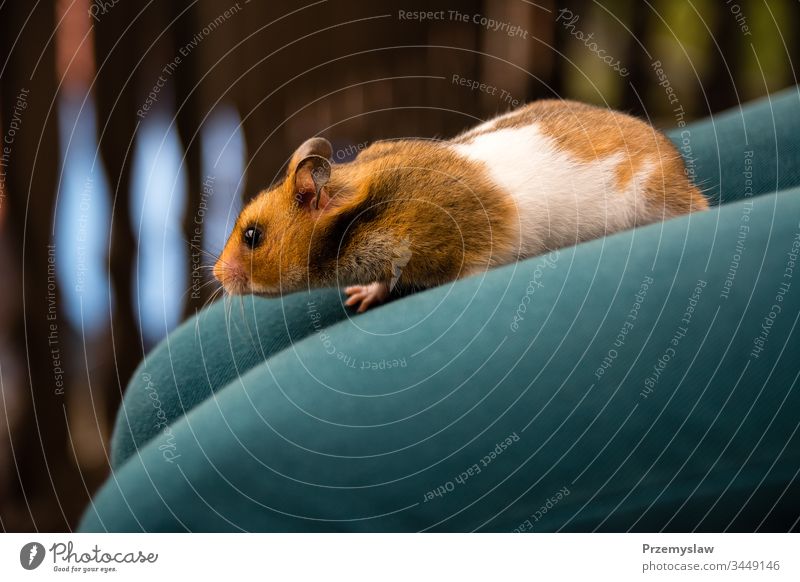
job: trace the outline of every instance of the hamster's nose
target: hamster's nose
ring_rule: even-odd
[[[228,293],[233,294],[241,294],[247,292],[249,285],[247,273],[240,261],[234,258],[226,257],[221,257],[216,263],[213,270],[214,276],[223,286]]]
[[[220,257],[216,262],[214,266],[212,271],[213,275],[219,282],[224,284],[224,262]]]

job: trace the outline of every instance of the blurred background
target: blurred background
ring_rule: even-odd
[[[800,28],[800,3],[796,0],[589,1],[507,0],[422,1],[282,0],[41,0],[37,2],[0,1],[0,274],[4,282],[0,293],[0,526],[5,531],[61,531],[73,528],[92,493],[109,474],[107,441],[127,380],[147,351],[205,303],[215,287],[206,268],[221,249],[241,204],[277,179],[294,148],[311,135],[326,135],[334,145],[334,162],[349,160],[372,140],[407,136],[446,137],[528,100],[549,97],[571,98],[625,110],[666,129],[795,84]]]

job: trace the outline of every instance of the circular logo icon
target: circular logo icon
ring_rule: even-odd
[[[45,557],[45,549],[43,545],[37,542],[30,542],[23,546],[20,552],[20,562],[23,568],[27,570],[32,570],[41,565]]]

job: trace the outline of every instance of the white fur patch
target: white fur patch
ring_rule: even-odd
[[[636,215],[642,216],[645,200],[641,190],[644,183],[651,174],[654,165],[644,164],[622,191],[618,186],[617,171],[620,164],[629,163],[623,151],[590,163],[581,162],[559,148],[553,139],[545,135],[534,124],[517,128],[507,128],[470,137],[465,135],[469,142],[453,144],[457,152],[472,160],[484,163],[492,180],[512,197],[518,208],[520,231],[520,256],[530,256],[635,226]]]

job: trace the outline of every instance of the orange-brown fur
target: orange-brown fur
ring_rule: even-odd
[[[671,216],[708,208],[705,198],[685,176],[683,162],[677,150],[665,136],[646,123],[623,114],[578,103],[546,100],[532,103],[455,138],[452,142],[409,140],[379,142],[366,149],[351,163],[332,165],[329,179],[320,192],[321,206],[317,209],[298,199],[298,194],[309,193],[298,186],[302,148],[293,156],[285,181],[270,191],[261,192],[242,212],[214,272],[230,292],[252,292],[273,295],[319,286],[365,285],[373,281],[387,282],[398,274],[400,287],[429,287],[518,259],[519,231],[515,201],[489,178],[484,166],[458,155],[448,144],[465,144],[484,132],[535,124],[563,150],[580,162],[590,163],[620,152],[625,154],[616,171],[620,189],[624,189],[644,163],[658,162],[644,185],[643,199],[658,216]],[[263,230],[265,242],[253,250],[241,243],[243,230],[255,225]],[[399,274],[395,266],[400,255],[404,255]],[[303,183],[312,184],[307,175]]]
[[[248,265],[255,288],[265,294],[274,294],[316,286],[358,284],[376,280],[389,281],[397,255],[408,249],[410,257],[402,269],[398,285],[410,287],[429,287],[508,261],[514,253],[513,203],[486,180],[480,168],[433,142],[403,140],[398,142],[380,142],[366,149],[351,163],[335,165],[322,197],[328,199],[327,206],[316,211],[303,208],[294,200],[294,177],[291,170],[285,182],[270,192],[263,192],[242,212],[221,258],[220,271],[226,262],[238,261]],[[258,224],[265,231],[266,243],[252,252],[235,240],[247,226]]]

